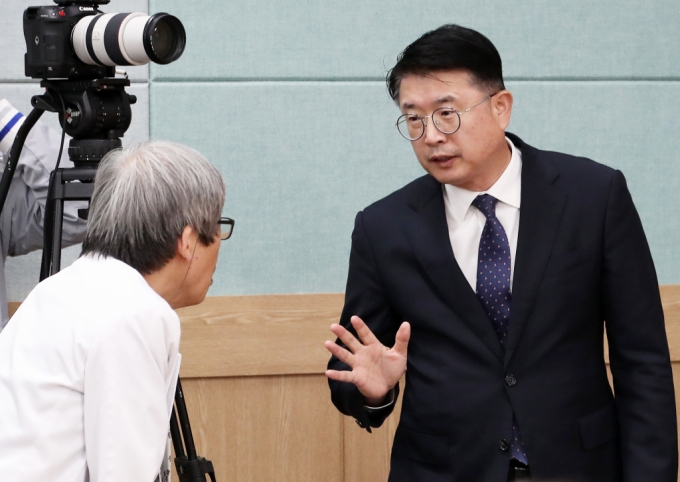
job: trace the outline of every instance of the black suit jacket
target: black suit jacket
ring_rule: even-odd
[[[504,350],[488,318],[456,262],[449,239],[441,184],[428,174],[358,213],[353,234],[345,304],[340,323],[348,328],[351,315],[360,315],[385,346],[392,346],[397,328],[406,319],[412,328],[401,417],[393,444],[390,481],[459,482],[506,480],[509,456],[504,441],[510,438],[513,410],[519,422],[533,477],[538,480],[676,482],[678,450],[673,382],[657,279],[645,235],[622,173],[589,160],[536,149],[509,135],[522,154],[520,221],[514,275],[510,327]],[[368,414],[357,389],[352,384],[330,381],[332,400],[341,412],[355,417],[361,426],[379,426],[389,413]],[[603,333],[606,327],[616,396],[609,387],[603,351]],[[329,368],[349,369],[333,356]]]

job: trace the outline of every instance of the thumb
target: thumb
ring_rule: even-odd
[[[396,334],[395,340],[395,344],[393,348],[396,352],[405,357],[407,356],[407,348],[410,337],[411,331],[410,324],[407,322],[403,322]]]

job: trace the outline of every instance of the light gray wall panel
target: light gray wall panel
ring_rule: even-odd
[[[38,282],[41,257],[40,251],[21,256],[8,258],[6,265],[6,277],[8,281],[8,299],[12,301],[21,301]],[[130,127],[123,139],[123,145],[131,145],[149,139],[149,98],[148,83],[135,83],[126,91],[138,97],[137,104],[133,105],[133,119]],[[43,90],[36,84],[16,84],[0,84],[0,99],[5,98],[24,114],[28,114],[31,109],[30,100],[32,96],[40,94]],[[80,252],[79,245],[63,250],[62,266],[67,266],[75,260]],[[39,120],[54,128],[59,129],[57,114],[45,112]],[[68,149],[68,136],[64,148]]]
[[[467,0],[426,2],[415,6],[402,0],[393,1],[328,3],[299,0],[237,2],[166,0],[113,0],[103,11],[164,11],[177,15],[187,27],[188,49],[180,60],[167,66],[152,66],[152,84],[147,86],[148,67],[132,69],[133,87],[128,90],[140,98],[133,110],[133,125],[124,139],[126,144],[151,137],[176,140],[198,148],[220,167],[229,184],[225,214],[237,218],[236,235],[224,244],[212,294],[342,291],[355,212],[422,174],[409,146],[393,129],[397,111],[387,97],[382,80],[401,49],[427,30],[452,21],[481,30],[499,47],[516,101],[511,129],[534,146],[584,155],[623,170],[643,219],[662,283],[680,283],[678,187],[680,141],[675,127],[680,98],[679,83],[643,80],[680,79],[680,11],[675,0],[589,2]],[[30,96],[41,92],[39,86],[23,76],[22,12],[28,5],[48,5],[51,1],[5,0],[0,21],[0,49],[3,53],[0,94],[27,113]],[[39,253],[9,260],[10,299],[21,300],[37,280]],[[43,120],[56,127],[56,114],[45,113]],[[637,82],[591,82],[587,80],[633,79]],[[65,265],[77,255],[77,247],[67,251]],[[541,82],[546,79],[578,79],[582,82]]]
[[[153,83],[151,91],[151,131],[153,139],[169,139],[188,144],[202,152],[222,170],[227,184],[227,198],[224,214],[237,219],[233,237],[222,245],[220,260],[210,294],[323,292],[344,290],[351,233],[356,212],[421,174],[408,142],[402,139],[393,125],[399,112],[389,99],[382,83],[306,83],[215,83],[207,84]]]
[[[182,0],[150,0],[150,11],[163,10],[178,16],[186,26],[188,39],[186,53],[176,63],[166,66],[152,66],[153,78],[212,79],[295,78],[382,78],[403,48],[423,33],[444,23],[457,23],[477,29],[489,37],[499,49],[504,62],[506,76],[523,78],[568,77],[666,78],[680,76],[680,38],[677,27],[680,23],[680,9],[676,0],[652,0],[643,4],[632,0],[573,1],[523,0],[494,1],[488,0],[437,0],[416,3],[403,0],[324,2],[309,0],[256,0],[245,2],[206,0],[199,4]]]
[[[508,86],[515,94],[515,106],[510,131],[522,136],[525,141],[537,147],[585,156],[623,171],[646,230],[661,283],[680,283],[680,145],[678,110],[680,106],[680,82],[509,82]]]
[[[53,2],[49,0],[2,0],[2,13],[0,17],[0,52],[2,52],[2,61],[0,71],[0,82],[13,81],[31,81],[24,75],[24,56],[26,49],[23,32],[23,12],[30,6],[53,6]],[[148,12],[148,0],[116,0],[100,8],[104,12]],[[148,66],[140,66],[138,67],[125,67],[132,81],[146,81],[148,77]]]
[[[357,211],[422,174],[407,142],[398,137],[393,124],[398,112],[390,102],[381,82],[265,82],[257,83],[152,83],[151,137],[176,140],[195,147],[220,167],[226,179],[228,192],[225,214],[237,219],[234,237],[224,244],[211,295],[341,291],[344,287],[353,218]],[[680,283],[680,259],[675,241],[680,235],[680,204],[677,193],[680,182],[680,141],[675,132],[677,106],[680,102],[680,82],[651,82],[641,86],[633,82],[515,82],[508,84],[517,96],[511,130],[537,147],[588,156],[624,171],[645,226],[662,283]]]

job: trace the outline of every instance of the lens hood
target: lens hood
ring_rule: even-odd
[[[144,31],[143,38],[144,48],[151,61],[160,64],[168,64],[178,59],[183,53],[186,43],[186,32],[180,20],[169,14],[160,12],[151,16],[147,22]]]

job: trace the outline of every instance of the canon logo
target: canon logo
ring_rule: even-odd
[[[83,11],[94,11],[96,10],[92,7],[82,7],[82,6],[78,8],[80,9],[78,10]]]

